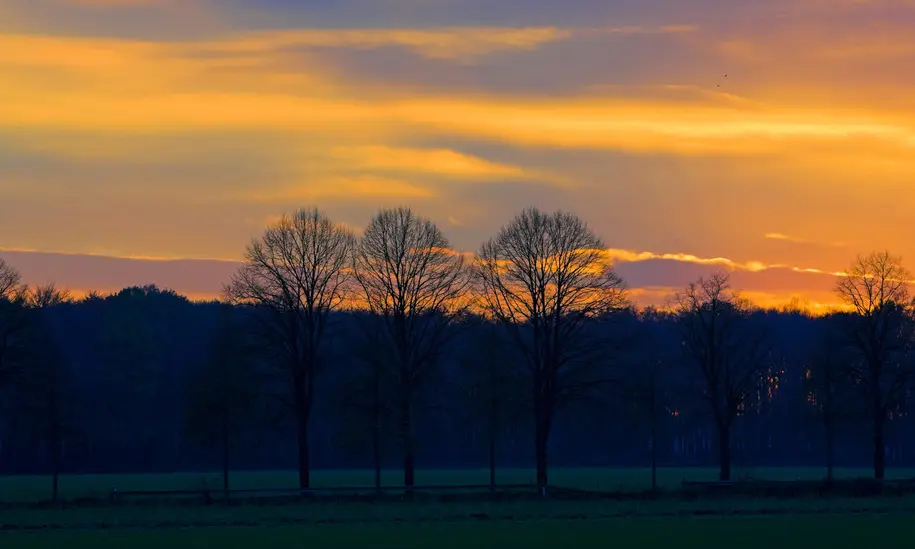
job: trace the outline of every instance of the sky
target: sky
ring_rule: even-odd
[[[576,211],[603,238],[639,303],[659,303],[678,288],[719,268],[731,271],[734,284],[759,305],[779,305],[796,297],[813,305],[834,303],[835,277],[860,253],[886,249],[915,265],[915,34],[914,0],[339,0],[2,0],[0,6],[0,254],[32,283],[55,282],[79,293],[153,282],[199,299],[218,295],[250,240],[278,215],[314,205],[358,231],[380,207],[407,205],[438,223],[458,250],[473,251],[525,206]]]

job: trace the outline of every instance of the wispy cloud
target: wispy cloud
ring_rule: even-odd
[[[337,147],[328,152],[328,157],[354,169],[361,170],[375,170],[383,172],[403,172],[447,177],[456,181],[472,182],[477,181],[533,180],[547,182],[565,187],[572,186],[570,180],[562,176],[493,161],[449,149],[391,147],[382,145],[370,145],[358,147]]]
[[[758,261],[739,262],[723,257],[702,257],[685,253],[658,253],[646,251],[637,251],[617,249],[608,249],[606,253],[608,258],[614,262],[630,263],[657,260],[670,261],[723,268],[729,270],[757,273],[769,270],[787,270],[798,273],[817,274],[826,274],[838,277],[845,276],[844,272],[831,272],[815,268],[801,267],[785,264],[769,264]]]
[[[516,210],[528,205],[577,211],[613,243],[618,262],[646,287],[676,286],[712,269],[727,268],[751,291],[781,295],[827,291],[846,258],[840,241],[912,254],[908,237],[897,229],[911,217],[915,125],[911,38],[913,2],[828,0],[606,2],[577,0],[562,4],[537,0],[476,1],[346,0],[333,4],[247,0],[0,0],[0,243],[25,247],[204,257],[236,254],[270,215],[314,202],[336,217],[358,225],[378,206],[405,202],[444,224],[462,249],[472,249]],[[638,250],[691,250],[692,254]]]
[[[776,240],[795,244],[806,245],[828,246],[831,247],[842,248],[847,246],[847,244],[843,242],[820,242],[780,233],[765,233],[764,238],[771,240]]]
[[[244,198],[252,202],[267,202],[324,201],[333,203],[341,200],[349,202],[360,201],[383,201],[392,200],[396,202],[412,199],[427,199],[436,196],[434,189],[404,180],[371,175],[349,176],[328,176],[324,178],[316,178],[312,181],[267,188],[262,188],[246,193]]]
[[[155,283],[195,297],[205,299],[217,297],[225,280],[241,263],[231,259],[199,259],[172,257],[123,256],[112,252],[97,251],[85,253],[51,253],[32,250],[0,250],[0,255],[22,270],[27,282],[34,284],[51,280],[82,293],[92,290],[115,291],[124,286]],[[732,269],[735,275],[735,283],[750,300],[761,306],[776,307],[788,304],[793,300],[807,300],[813,308],[838,305],[832,293],[829,274],[816,269],[793,269],[770,265],[741,264],[722,258],[703,258],[688,254],[670,254],[609,249],[608,254],[618,261],[626,279],[632,289],[631,297],[639,305],[662,305],[688,282],[720,268]],[[815,279],[813,291],[799,292],[795,285],[809,283]],[[705,268],[685,271],[670,268],[672,264]],[[786,274],[794,278],[786,281]]]
[[[511,28],[495,28],[470,27],[466,28],[412,29],[346,29],[273,31],[238,35],[222,40],[205,43],[185,45],[204,53],[257,53],[278,52],[292,48],[331,48],[374,49],[384,47],[400,47],[419,55],[433,59],[471,61],[483,56],[499,52],[517,50],[533,50],[543,45],[567,39],[575,34],[575,30],[551,27]]]
[[[850,147],[864,145],[876,138],[882,146],[902,150],[915,150],[915,123],[911,120],[865,121],[838,114],[831,118],[813,113],[743,113],[739,118],[727,108],[697,107],[685,111],[681,105],[662,102],[638,102],[569,97],[549,101],[448,99],[440,97],[393,100],[349,100],[279,95],[206,92],[144,98],[113,96],[101,102],[98,96],[60,95],[51,103],[40,106],[33,99],[14,95],[0,107],[1,124],[50,129],[66,127],[100,131],[175,131],[179,128],[205,130],[331,131],[366,123],[402,135],[420,131],[538,147],[553,147],[694,155],[741,155],[787,152],[794,146],[810,142],[843,143]]]

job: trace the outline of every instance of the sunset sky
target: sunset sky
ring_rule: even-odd
[[[358,230],[378,207],[406,204],[437,221],[459,250],[473,251],[515,213],[528,205],[576,211],[603,237],[640,303],[658,302],[673,289],[717,268],[734,269],[734,283],[760,304],[778,304],[796,296],[831,304],[835,278],[859,253],[887,249],[915,264],[915,0],[89,0],[1,0],[0,5],[0,250],[31,284],[52,281],[80,292],[154,282],[197,298],[217,295],[247,243],[279,214],[312,204]]]

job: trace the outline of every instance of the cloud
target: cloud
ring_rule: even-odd
[[[794,244],[824,246],[842,248],[847,246],[847,244],[843,242],[831,242],[823,243],[810,240],[799,237],[778,233],[766,233],[763,238],[786,242]]]
[[[911,244],[897,228],[910,220],[915,122],[911,2],[793,1],[570,0],[563,4],[544,0],[343,0],[333,4],[282,0],[163,0],[128,6],[77,5],[63,0],[0,0],[0,245],[190,257],[236,254],[269,216],[315,202],[336,218],[358,226],[379,206],[406,202],[446,226],[456,244],[471,250],[513,212],[528,205],[577,211],[619,250],[688,250],[692,253],[648,254],[618,265],[646,284],[656,270],[658,289],[722,267],[747,280],[749,291],[822,292],[848,259],[837,240],[861,250],[886,247],[911,256]],[[815,265],[824,272],[794,272],[794,266]],[[784,238],[759,238],[775,227]]]
[[[737,92],[686,83],[634,84],[593,84],[580,90],[548,95],[436,93],[401,86],[393,82],[365,82],[365,75],[348,73],[322,53],[328,48],[371,49],[395,46],[435,59],[485,55],[506,49],[525,50],[574,38],[684,31],[677,27],[630,27],[582,29],[540,28],[322,29],[246,32],[192,41],[149,41],[0,34],[0,88],[0,127],[50,131],[73,130],[114,134],[145,132],[230,131],[312,132],[342,140],[371,133],[389,140],[392,136],[445,135],[525,147],[612,150],[634,153],[713,156],[791,155],[824,169],[856,161],[862,168],[885,165],[887,171],[905,164],[915,146],[915,115],[825,106],[789,106],[747,98]],[[537,65],[541,88],[550,76]],[[836,150],[856,152],[836,161]],[[78,150],[83,143],[63,145]]]
[[[207,299],[219,297],[223,284],[228,282],[239,263],[217,260],[174,260],[110,257],[90,255],[11,251],[0,251],[0,256],[16,267],[21,273],[25,282],[31,285],[53,282],[60,287],[70,289],[79,295],[94,290],[104,293],[117,291],[127,286],[155,284],[163,288],[169,288],[194,298]]]
[[[397,202],[409,199],[424,199],[434,197],[436,193],[433,189],[402,180],[368,175],[350,177],[346,176],[335,176],[314,181],[286,186],[280,188],[252,190],[245,195],[246,200],[271,202],[290,201],[332,201],[344,200],[349,202],[356,201],[369,201],[376,204],[378,200],[392,199]]]
[[[552,27],[511,28],[507,27],[457,27],[426,29],[395,28],[387,29],[358,28],[277,30],[236,32],[215,37],[192,40],[165,40],[161,41],[17,34],[0,34],[0,62],[17,64],[100,69],[123,68],[127,62],[184,62],[203,61],[202,65],[218,63],[220,59],[253,62],[260,60],[265,62],[313,49],[339,48],[366,50],[389,47],[399,47],[418,55],[440,60],[471,61],[486,55],[511,50],[527,51],[579,35],[584,36],[665,32],[687,32],[687,28],[657,29],[623,28],[567,29]]]
[[[279,51],[295,48],[333,48],[374,49],[384,47],[399,47],[431,59],[469,61],[500,51],[533,50],[543,45],[566,39],[574,35],[574,30],[551,27],[505,28],[468,27],[463,28],[427,29],[308,29],[285,31],[273,31],[238,35],[226,40],[198,45],[199,49],[204,52],[262,53]]]
[[[700,258],[687,253],[669,254],[623,250],[609,250],[608,254],[617,260],[616,269],[633,289],[632,298],[640,305],[663,305],[670,296],[701,276],[707,276],[722,267],[731,268],[732,284],[758,305],[774,307],[787,304],[795,297],[803,296],[813,303],[838,305],[837,300],[832,292],[836,275],[819,270],[767,265],[763,267],[744,265],[721,258]],[[115,291],[127,285],[141,285],[154,283],[200,299],[218,297],[223,284],[240,264],[232,259],[191,259],[168,257],[118,257],[98,252],[85,254],[73,253],[54,253],[20,250],[1,250],[0,255],[21,271],[27,283],[36,284],[52,281],[81,293],[92,290]]]
[[[738,271],[759,272],[776,269],[785,269],[800,273],[829,274],[842,277],[843,273],[837,272],[831,273],[813,268],[807,268],[781,264],[768,264],[758,261],[739,262],[723,257],[706,258],[684,253],[668,253],[638,252],[629,250],[609,249],[605,252],[609,259],[614,262],[630,263],[657,260],[672,261],[691,264],[713,266]]]
[[[153,98],[59,96],[53,103],[40,106],[30,99],[14,97],[0,106],[0,119],[7,128],[15,125],[47,129],[66,127],[100,131],[176,131],[180,128],[204,130],[342,131],[362,123],[404,135],[417,130],[431,134],[448,134],[481,140],[509,142],[521,146],[621,150],[644,153],[655,152],[685,155],[742,155],[783,153],[809,142],[840,143],[850,148],[875,140],[890,150],[915,150],[915,124],[909,119],[865,121],[839,114],[830,117],[812,112],[788,112],[742,113],[739,118],[730,109],[707,106],[686,110],[676,104],[570,97],[551,100],[470,100],[458,98],[416,98],[396,100],[349,100],[279,95],[206,92],[165,95]]]
[[[385,172],[398,172],[429,175],[446,177],[455,181],[487,181],[532,180],[546,181],[564,187],[571,186],[569,180],[559,175],[540,172],[497,162],[452,150],[440,148],[405,148],[376,145],[357,147],[339,147],[329,151],[328,157],[359,170],[375,170]]]

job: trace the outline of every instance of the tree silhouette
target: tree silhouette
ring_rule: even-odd
[[[21,283],[21,276],[17,270],[0,258],[0,387],[18,372],[21,367],[22,355],[24,351],[22,333],[26,325],[27,287]]]
[[[343,306],[347,296],[347,283],[350,278],[349,263],[355,240],[351,230],[333,222],[317,209],[308,210],[302,209],[291,216],[285,216],[267,229],[261,239],[250,243],[245,254],[245,264],[235,274],[225,290],[226,296],[234,302],[254,305],[264,314],[256,315],[262,322],[260,332],[274,352],[291,384],[293,405],[297,430],[299,481],[301,489],[310,487],[309,422],[313,408],[315,392],[315,380],[321,361],[331,312]]]
[[[69,292],[58,289],[53,283],[34,288],[28,294],[27,301],[29,318],[28,333],[28,366],[22,373],[19,388],[23,397],[20,411],[42,441],[46,441],[51,464],[52,484],[52,501],[56,503],[59,498],[59,479],[63,465],[65,440],[75,432],[76,398],[70,391],[72,373],[50,325],[50,313],[53,308],[73,303]]]
[[[621,399],[633,407],[633,418],[645,420],[649,426],[651,461],[651,482],[653,491],[658,488],[657,478],[659,443],[662,428],[669,418],[680,415],[676,395],[680,378],[677,373],[681,357],[678,349],[672,347],[669,343],[676,335],[671,328],[672,322],[668,315],[653,308],[647,308],[640,314],[640,330],[635,336],[635,341],[639,347],[635,355],[635,364],[630,364],[628,370],[620,381]]]
[[[349,334],[351,343],[347,345],[350,364],[340,382],[337,394],[338,416],[342,422],[342,433],[335,440],[358,443],[364,440],[365,433],[371,432],[371,453],[376,493],[380,494],[382,487],[383,454],[386,446],[383,434],[394,413],[391,395],[396,396],[397,373],[394,368],[382,318],[364,311],[355,311],[354,321]]]
[[[418,216],[408,208],[401,208],[381,210],[367,226],[356,248],[354,259],[354,274],[362,290],[368,310],[376,317],[388,348],[380,351],[391,357],[397,375],[398,405],[405,485],[408,489],[414,485],[415,461],[414,406],[418,392],[445,345],[454,334],[455,321],[465,316],[468,310],[466,292],[469,282],[463,256],[453,251],[447,238],[431,220]]]
[[[753,315],[748,303],[730,287],[729,275],[717,273],[707,278],[701,278],[674,297],[684,350],[701,372],[701,396],[708,404],[716,430],[721,481],[731,480],[731,436],[735,420],[754,405],[753,398],[764,392],[775,382],[768,334]]]
[[[486,313],[505,327],[510,339],[523,356],[530,372],[535,433],[535,455],[538,485],[544,492],[548,482],[548,445],[553,422],[558,410],[587,384],[579,375],[583,367],[593,367],[597,358],[593,352],[603,350],[602,342],[585,341],[590,323],[623,307],[626,302],[625,285],[607,261],[604,244],[582,219],[567,212],[546,213],[531,207],[520,213],[493,238],[482,246],[478,258],[476,271],[481,304]]]
[[[819,322],[809,352],[808,367],[804,373],[804,396],[808,409],[812,408],[822,426],[825,439],[825,458],[828,482],[832,482],[834,478],[836,437],[839,424],[854,415],[850,409],[853,403],[848,394],[850,388],[849,379],[852,363],[848,345],[844,341],[840,316],[830,315]]]
[[[473,334],[476,345],[465,347],[459,355],[461,381],[458,388],[469,401],[469,407],[463,412],[472,424],[483,424],[486,441],[488,458],[490,490],[495,492],[496,486],[497,455],[499,438],[507,428],[518,421],[521,409],[528,396],[523,389],[523,372],[517,367],[516,358],[496,331],[499,327],[487,322],[477,326]]]
[[[177,387],[171,382],[172,322],[180,312],[170,306],[187,302],[173,292],[152,286],[126,288],[106,299],[106,308],[94,341],[105,373],[93,380],[96,385],[90,389],[106,397],[88,402],[105,426],[103,436],[123,452],[129,451],[136,452],[145,462],[144,467],[149,467],[166,439],[174,436],[170,429],[164,429],[162,423],[148,420],[151,414],[166,415],[178,410],[175,406],[162,408],[160,403],[175,396]],[[119,410],[118,414],[110,414],[111,409]]]
[[[851,378],[867,402],[872,432],[874,477],[878,480],[885,477],[885,431],[888,417],[903,405],[908,386],[913,377],[913,369],[911,353],[913,332],[913,310],[908,288],[912,275],[902,264],[901,258],[884,251],[858,257],[838,283],[835,292],[853,311],[844,316],[845,337],[848,344],[857,351],[858,356],[851,366]]]
[[[188,429],[202,441],[216,444],[220,450],[224,493],[227,502],[229,496],[232,442],[246,424],[250,425],[260,388],[253,348],[237,316],[239,312],[227,304],[220,304],[216,329],[209,341],[209,355],[202,370],[189,381]]]

